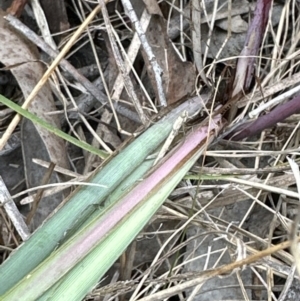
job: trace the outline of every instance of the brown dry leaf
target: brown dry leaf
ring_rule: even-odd
[[[163,15],[157,2],[152,0],[143,0],[144,3],[149,14],[158,15],[162,17]]]
[[[16,66],[10,70],[15,77],[20,87],[25,98],[29,95],[32,90],[44,73],[43,65],[37,61],[38,57],[37,49],[21,36],[8,26],[4,18],[4,13],[1,9],[0,14],[0,38],[2,42],[2,47],[0,47],[0,62],[7,66]],[[22,148],[25,167],[26,178],[28,187],[33,187],[39,185],[45,171],[46,170],[32,163],[32,158],[38,158],[47,161],[51,161],[64,168],[68,167],[65,145],[62,139],[42,128],[33,124],[29,120],[25,119],[22,124]],[[54,103],[51,90],[47,83],[39,92],[29,108],[29,111],[42,118],[47,122],[58,128],[60,127],[59,119],[55,116],[50,116],[46,114],[56,109]],[[45,218],[62,201],[63,195],[59,194],[47,202],[46,198],[42,200],[41,204],[35,217],[33,227],[36,228]],[[51,183],[60,181],[57,175],[52,175]]]
[[[43,9],[50,29],[51,33],[56,33],[65,31],[69,29],[69,24],[65,5],[65,1],[57,0],[41,0],[40,2],[41,6]]]
[[[188,62],[184,62],[179,58],[172,45],[168,37],[166,24],[165,20],[161,17],[161,13],[158,14],[159,8],[156,2],[147,0],[147,10],[151,6],[150,12],[155,12],[152,17],[146,34],[148,41],[152,48],[152,50],[163,72],[163,81],[164,91],[169,105],[181,99],[193,91],[196,77],[195,74],[195,70],[192,64]],[[154,77],[150,68],[148,68],[149,76],[150,76],[153,87],[155,87]],[[146,58],[144,62],[148,62]],[[157,96],[157,91],[155,91],[155,92]]]
[[[11,4],[7,11],[11,14],[16,16],[20,16],[21,15],[24,8],[28,1],[29,0],[13,0]]]

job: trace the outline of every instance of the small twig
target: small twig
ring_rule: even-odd
[[[278,82],[267,87],[263,88],[264,95],[263,96],[260,90],[255,92],[252,97],[252,93],[247,95],[238,102],[237,105],[239,108],[243,107],[249,103],[255,103],[259,101],[265,97],[266,98],[281,91],[290,87],[294,85],[298,85],[300,81],[300,74],[299,72],[287,77],[289,78],[282,79]]]
[[[157,86],[158,98],[159,101],[162,106],[167,106],[167,103],[163,88],[162,79],[162,69],[158,63],[154,54],[152,51],[151,47],[148,42],[144,31],[139,21],[130,1],[126,0],[122,0],[122,3],[124,7],[127,11],[129,17],[135,29],[135,30],[139,37],[142,46],[144,51],[148,58],[148,60],[152,68]]]
[[[210,65],[206,73],[207,75],[211,74],[212,69],[215,68],[216,62],[220,56],[222,52],[227,44],[231,37],[231,18],[233,15],[232,6],[232,2],[230,1],[232,0],[228,1],[228,11],[227,9],[228,17],[228,24],[229,24],[226,38],[222,44],[219,50],[215,56],[214,60]],[[217,15],[216,13],[216,16],[212,15],[216,18],[216,21],[219,15],[219,10]],[[209,22],[208,20],[207,22]]]
[[[220,1],[214,1],[214,7],[212,13],[212,17],[209,23],[208,21],[207,24],[209,28],[208,37],[206,43],[205,52],[204,50],[203,65],[205,66],[209,51],[212,38],[211,39],[213,31],[215,22],[216,20],[216,14],[218,7],[218,2]],[[203,11],[205,15],[206,18],[207,16],[207,11],[205,6],[205,2],[203,0]]]
[[[232,272],[235,268],[241,268],[246,265],[248,265],[257,261],[260,259],[273,254],[274,253],[287,248],[291,245],[291,241],[287,241],[280,244],[271,247],[262,251],[260,251],[241,260],[233,262],[215,269],[210,270],[203,272],[202,271],[196,279],[196,277],[192,280],[188,280],[184,282],[173,287],[168,288],[140,299],[140,301],[162,300],[170,297],[189,288],[197,285],[203,283],[209,279]],[[299,241],[300,239],[298,236],[296,241]]]
[[[283,101],[295,95],[300,92],[300,85],[297,86],[285,92],[274,98],[266,103],[263,103],[260,105],[255,109],[248,114],[249,116],[249,118],[253,118],[263,112],[267,110],[271,107],[273,107]]]
[[[264,87],[268,84],[269,80],[270,82],[274,76],[275,73],[280,71],[281,69],[285,69],[285,67],[288,63],[289,65],[291,61],[295,59],[298,59],[300,52],[299,48],[298,50],[295,51],[295,52],[287,54],[284,59],[279,60],[278,64],[276,68],[272,70],[270,70],[263,80],[261,85]],[[290,72],[294,70],[292,69],[291,69]],[[280,84],[278,83],[276,82],[276,84]]]
[[[289,273],[287,279],[283,288],[280,292],[280,295],[277,301],[282,301],[287,300],[287,296],[290,291],[291,287],[292,286],[294,281],[298,281],[297,282],[299,281],[295,279],[296,266],[293,266],[291,269],[291,273]]]
[[[57,48],[53,38],[50,31],[44,11],[41,6],[40,1],[36,0],[31,0],[31,4],[35,17],[35,19],[38,25],[42,35],[47,44],[49,44],[52,48],[56,49]]]
[[[73,67],[66,59],[62,59],[59,64],[68,74],[83,85],[91,94],[98,101],[103,105],[107,105],[107,96],[101,91],[103,90],[99,88],[100,84],[98,78],[93,84],[84,76]],[[59,52],[55,50],[45,42],[34,32],[16,18],[10,15],[6,16],[7,21],[9,21],[11,26],[12,26],[23,34],[32,42],[40,48],[52,58],[54,59],[58,56]],[[135,112],[125,107],[118,103],[114,103],[112,108],[124,116],[135,122],[140,124],[140,120]]]
[[[290,238],[292,242],[291,247],[291,252],[294,257],[295,263],[298,273],[299,275],[300,270],[299,251],[298,241],[297,239],[298,227],[300,220],[300,203],[298,206],[298,212],[295,219],[290,231]],[[299,167],[297,163],[295,161],[288,157],[288,160],[296,180],[297,190],[300,191],[300,176]]]
[[[39,189],[35,196],[33,204],[30,211],[27,216],[26,220],[26,224],[29,226],[37,210],[39,203],[40,202],[42,198],[44,193],[44,189],[42,188],[43,189]],[[48,183],[50,179],[54,169],[55,165],[52,161],[43,177],[41,184],[44,185]]]
[[[33,89],[25,101],[22,106],[23,109],[27,109],[34,98],[38,93],[41,88],[46,82],[59,63],[79,37],[85,28],[94,18],[100,10],[100,6],[98,4],[90,14],[74,33],[74,34],[54,60],[51,65],[44,74],[43,76],[37,84]],[[17,126],[21,119],[21,115],[17,114],[13,119],[7,128],[0,140],[0,150],[2,149]]]
[[[128,73],[132,70],[135,75],[133,64],[139,51],[141,43],[137,33],[135,33],[132,39],[129,47],[127,51],[127,54],[124,54],[125,59],[126,57],[125,64],[126,72]],[[124,83],[123,78],[121,73],[119,72],[112,89],[113,92],[112,99],[118,101],[124,88]],[[142,25],[143,30],[146,31],[150,23],[151,17],[151,16],[147,11],[145,8],[144,10],[141,17],[140,22]],[[142,81],[141,83],[139,79],[136,75],[136,78],[144,92],[146,96],[149,101],[151,106],[156,113],[156,107],[155,107],[152,102],[147,92],[143,86]]]
[[[45,42],[34,32],[25,25],[18,19],[11,15],[6,15],[6,19],[10,24],[12,26],[23,34],[32,42],[36,45],[51,57],[51,58],[56,59],[60,53],[55,50]],[[59,63],[73,78],[79,82],[99,101],[103,104],[106,104],[107,99],[106,95],[102,92],[93,84],[78,72],[67,60],[62,58]],[[69,43],[63,48],[62,53],[66,47]],[[81,34],[81,33],[83,29],[77,34]],[[65,52],[69,51],[67,48]]]
[[[238,141],[261,132],[266,128],[274,126],[275,124],[300,111],[300,94],[290,101],[284,104],[278,106],[269,113],[260,117],[251,123],[247,123],[236,129],[232,135],[232,140]],[[234,133],[239,133],[235,135]]]
[[[136,94],[134,90],[134,88],[130,78],[126,71],[125,65],[119,50],[114,39],[113,34],[113,29],[111,25],[109,17],[104,0],[98,0],[99,3],[102,10],[102,13],[107,31],[111,46],[117,65],[123,77],[124,82],[128,93],[134,105],[141,120],[144,125],[147,123],[147,119],[143,111],[142,107]]]
[[[0,178],[0,202],[3,206],[7,214],[11,220],[23,241],[27,240],[29,238],[30,234],[29,230],[22,216],[17,208],[6,187],[1,177]]]
[[[213,175],[261,175],[271,173],[276,173],[290,170],[290,167],[284,164],[281,165],[272,167],[258,168],[240,168],[236,169],[230,168],[205,167],[196,167],[192,168],[192,171],[199,173],[200,172],[204,174]]]
[[[194,61],[199,74],[201,78],[204,82],[207,86],[209,84],[208,83],[203,67],[202,55],[201,46],[201,8],[200,1],[197,0],[193,0],[192,3],[192,34],[193,49]]]
[[[180,129],[186,121],[188,117],[188,115],[186,111],[183,111],[181,115],[178,117],[174,123],[173,128],[171,132],[168,137],[164,143],[157,156],[153,164],[153,166],[157,164],[164,156],[169,149],[171,144],[177,135]]]

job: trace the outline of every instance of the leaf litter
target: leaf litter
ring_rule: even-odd
[[[274,254],[234,270],[225,277],[213,277],[209,275],[198,284],[199,272],[217,271],[218,267],[257,253],[297,235],[297,227],[290,231],[298,212],[297,172],[291,168],[288,159],[298,164],[299,145],[298,114],[300,109],[297,59],[299,55],[297,40],[299,31],[298,4],[294,1],[279,1],[259,0],[255,2],[241,1],[169,1],[125,1],[107,3],[107,16],[103,20],[101,13],[77,35],[70,54],[59,62],[61,68],[49,74],[48,81],[41,87],[29,109],[40,117],[80,139],[107,150],[117,150],[121,143],[144,130],[139,125],[149,126],[157,114],[163,115],[165,105],[169,108],[180,101],[197,94],[202,104],[201,94],[211,92],[211,99],[193,121],[198,124],[207,113],[214,115],[214,107],[228,122],[225,129],[171,195],[149,225],[127,251],[127,255],[109,271],[106,279],[87,296],[87,300],[96,300],[100,294],[113,299],[120,295],[137,296],[139,300],[157,300],[175,295],[192,300],[223,300],[227,299],[258,300],[299,300],[299,292],[294,264],[299,265],[297,255],[292,256],[288,249],[277,250]],[[41,27],[29,25],[37,33],[41,32],[51,49],[46,50],[44,40],[39,45],[30,32],[25,36],[6,24],[1,15],[1,40],[0,59],[4,73],[11,71],[16,81],[13,94],[7,94],[7,81],[0,87],[1,93],[21,104],[33,90],[49,65],[49,57],[55,57],[70,39],[86,13],[96,7],[85,0],[63,6],[60,25],[57,29],[46,0],[43,7],[51,33],[58,33],[52,40],[46,39],[48,33]],[[81,177],[102,163],[99,158],[63,143],[61,139],[23,120],[13,135],[21,132],[24,173],[27,188],[40,186],[47,170],[32,162],[37,159],[57,163],[57,170],[70,168]],[[32,227],[36,228],[63,198],[61,194],[56,204],[48,204],[44,197],[37,208],[45,212]],[[17,241],[2,220],[1,225],[1,240],[5,246],[19,245]],[[27,18],[34,19],[31,8],[11,7],[10,11]],[[3,107],[2,131],[5,131],[14,114]],[[97,66],[97,72],[83,76],[76,71],[89,66]],[[182,137],[192,124],[189,120],[178,135]],[[7,184],[12,195],[16,193],[14,182]],[[13,155],[8,160],[20,155],[12,148]],[[51,181],[60,181],[58,174]],[[7,152],[0,155],[6,160]],[[7,258],[6,249],[1,257]],[[1,174],[5,178],[3,164]],[[56,6],[59,1],[52,1]]]

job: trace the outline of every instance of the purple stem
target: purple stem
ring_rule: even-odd
[[[300,112],[300,94],[288,102],[278,106],[270,112],[265,115],[259,117],[254,121],[249,124],[249,123],[238,128],[230,135],[232,140],[237,141],[256,134],[259,133],[265,129],[273,126],[277,123],[296,113]],[[234,133],[239,133],[235,135]]]
[[[256,58],[254,56],[258,54],[259,48],[262,42],[263,36],[267,25],[269,14],[270,9],[272,1],[270,0],[258,0],[257,3],[253,18],[247,33],[245,45],[245,48],[248,48],[249,54],[248,63],[248,67],[245,85],[245,90],[249,89],[253,76],[254,62]],[[243,60],[243,58],[240,59]]]
[[[253,18],[249,26],[246,37],[244,46],[240,54],[240,58],[238,59],[233,87],[232,97],[236,96],[243,90],[248,91],[250,87],[254,74],[254,64],[260,48],[266,28],[269,14],[271,6],[271,0],[258,0],[256,6]]]

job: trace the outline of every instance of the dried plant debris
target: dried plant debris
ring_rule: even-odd
[[[25,98],[29,95],[43,73],[43,66],[38,61],[37,49],[29,42],[25,40],[5,24],[5,20],[3,18],[4,14],[2,12],[0,21],[1,31],[1,38],[6,47],[1,47],[0,52],[0,61],[7,66],[15,66],[11,70],[19,85]],[[68,165],[65,148],[62,140],[45,130],[35,126],[28,120],[24,120],[21,127],[22,137],[22,143],[23,157],[25,165],[25,175],[28,187],[34,187],[40,184],[41,176],[44,172],[43,168],[39,167],[32,163],[32,158],[38,157],[44,160],[57,162],[58,165],[66,168]],[[40,91],[29,110],[40,116],[44,116],[44,119],[58,127],[60,126],[58,118],[53,116],[48,116],[47,113],[55,110],[54,102],[50,88],[47,84]],[[44,220],[63,199],[62,195],[57,195],[57,200],[48,200],[48,204],[45,202],[43,207],[40,206],[41,213],[37,213],[36,217],[38,220],[33,228],[35,228]],[[56,182],[58,176],[54,176],[51,182]]]
[[[183,62],[174,49],[167,36],[166,29],[166,23],[161,15],[156,14],[152,16],[146,35],[156,58],[161,65],[163,77],[162,75],[164,90],[168,104],[174,103],[188,95],[194,90],[194,85],[196,76],[193,66],[190,62]],[[153,76],[149,69],[149,73],[151,80]]]
[[[193,0],[159,1],[155,0],[87,1],[42,1],[0,1],[0,94],[21,105],[36,90],[36,94],[27,109],[53,126],[110,154],[116,155],[149,127],[164,117],[166,113],[191,97],[197,96],[199,110],[191,117],[182,112],[180,127],[173,127],[175,138],[169,147],[173,146],[198,124],[208,125],[218,114],[226,126],[207,147],[206,151],[173,192],[149,225],[108,273],[106,278],[87,296],[86,300],[108,299],[165,300],[175,295],[182,300],[300,300],[298,277],[295,266],[300,259],[286,248],[282,249],[216,277],[209,276],[220,268],[264,251],[299,234],[292,221],[299,216],[298,172],[293,171],[287,157],[299,166],[299,145],[300,79],[298,63],[299,57],[300,8],[297,1],[245,0]],[[66,142],[25,118],[15,117],[13,110],[0,104],[0,175],[3,179],[7,199],[15,201],[18,206],[21,196],[36,200],[30,208],[18,208],[26,217],[33,216],[30,229],[36,229],[73,189],[50,190],[38,189],[39,185],[68,181],[70,177],[87,182],[91,171],[103,163],[103,159]],[[0,257],[4,261],[12,249],[18,246],[20,238],[16,236],[3,206],[0,219]],[[15,195],[29,188],[36,189],[25,196]],[[43,84],[37,85],[44,76],[48,72]],[[44,161],[43,167],[34,163]],[[13,16],[4,16],[10,12]]]

